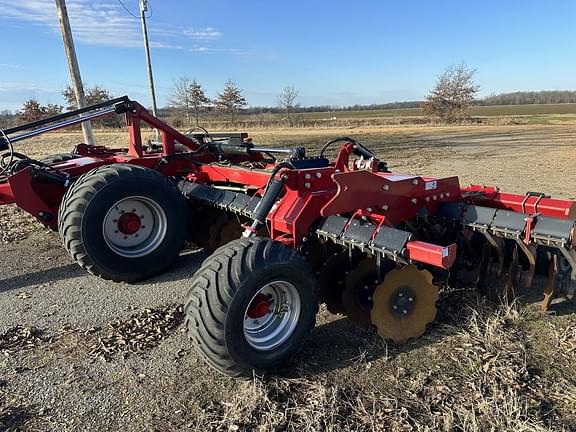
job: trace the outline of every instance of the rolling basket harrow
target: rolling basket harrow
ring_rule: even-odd
[[[139,104],[125,97],[0,132],[0,148],[7,151],[1,158],[0,204],[15,204],[58,232],[65,247],[75,261],[89,272],[104,279],[132,282],[156,275],[172,265],[187,240],[212,252],[191,280],[185,308],[189,334],[198,353],[215,369],[232,376],[250,375],[253,370],[271,370],[293,355],[314,325],[319,302],[324,302],[330,312],[343,314],[363,327],[375,327],[384,338],[400,343],[422,334],[436,315],[436,304],[443,286],[464,283],[496,299],[521,295],[532,286],[536,272],[546,275],[540,309],[547,310],[555,297],[576,301],[576,202],[533,192],[522,195],[506,193],[493,186],[474,185],[461,188],[458,177],[434,178],[394,173],[367,148],[349,137],[328,142],[317,156],[308,156],[304,147],[288,148],[257,147],[244,133],[210,134],[203,130],[182,134],[153,116]],[[14,151],[15,142],[94,118],[124,113],[129,130],[130,143],[127,149],[78,144],[72,153],[37,161]],[[143,143],[140,127],[142,122],[160,131],[161,143]],[[334,161],[324,156],[329,146],[340,146]]]

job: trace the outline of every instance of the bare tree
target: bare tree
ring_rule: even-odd
[[[200,113],[206,109],[206,104],[210,103],[210,99],[206,96],[204,91],[201,85],[194,80],[190,84],[189,90],[191,103],[195,118],[196,126],[199,126],[199,117]]]
[[[438,78],[436,84],[427,97],[423,107],[426,114],[439,118],[444,121],[453,122],[461,121],[467,117],[469,107],[473,102],[480,88],[474,81],[475,69],[469,69],[464,63],[455,66],[451,66],[444,71]]]
[[[194,114],[196,125],[199,125],[199,116],[201,112],[203,112],[210,100],[206,95],[200,84],[195,80],[191,80],[185,77],[181,77],[174,81],[170,103],[184,111],[186,118],[187,124],[191,124],[191,114]]]
[[[293,126],[292,114],[294,110],[298,105],[296,102],[299,92],[294,86],[290,85],[289,86],[285,86],[282,92],[278,97],[278,105],[280,109],[284,111],[288,120],[289,126]]]
[[[3,129],[8,128],[15,125],[16,117],[16,113],[13,112],[9,110],[1,110],[0,113],[0,129]]]
[[[218,94],[215,102],[217,109],[227,113],[232,123],[234,122],[236,112],[247,104],[245,99],[242,94],[242,90],[239,89],[234,81],[228,79],[222,92]]]
[[[186,118],[187,125],[190,125],[190,120],[192,108],[192,104],[190,92],[190,88],[191,80],[185,77],[181,77],[174,80],[172,89],[171,98],[169,101],[171,105],[181,109],[184,113]]]

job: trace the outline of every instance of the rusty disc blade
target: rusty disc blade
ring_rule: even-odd
[[[379,284],[376,260],[367,258],[359,262],[357,266],[349,273],[345,281],[344,288],[342,295],[342,306],[345,314],[351,320],[360,326],[366,328],[370,327],[372,324],[370,316],[370,312],[372,308],[372,298],[375,288]]]
[[[343,314],[344,310],[342,304],[342,293],[344,289],[344,283],[348,274],[352,269],[356,261],[354,258],[351,260],[347,251],[331,256],[321,269],[318,276],[318,288],[320,301],[326,304],[328,310],[334,314]]]
[[[213,224],[210,225],[207,248],[210,251],[214,251],[220,247],[232,241],[241,237],[243,229],[236,217],[224,213],[217,217]]]
[[[432,282],[432,275],[427,270],[420,270],[414,265],[409,265],[400,269],[396,269],[389,272],[382,283],[376,287],[373,297],[373,307],[370,314],[372,323],[377,327],[378,332],[383,338],[391,340],[397,343],[405,343],[408,339],[421,336],[425,331],[427,325],[434,320],[437,312],[436,303],[439,297],[438,288]]]

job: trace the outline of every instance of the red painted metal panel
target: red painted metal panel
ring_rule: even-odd
[[[383,173],[374,173],[367,171],[353,171],[351,172],[334,174],[333,178],[338,187],[337,193],[321,210],[321,215],[326,216],[370,208],[381,213],[383,212],[393,225],[406,220],[416,215],[421,207],[427,207],[430,211],[434,210],[440,202],[452,202],[458,200],[460,193],[460,188],[457,177],[438,179],[428,179],[416,176],[411,176]]]
[[[14,202],[21,208],[33,216],[46,225],[53,226],[57,226],[57,211],[61,200],[66,190],[62,187],[58,187],[53,185],[48,189],[43,190],[41,195],[34,189],[31,174],[32,168],[25,168],[10,177],[9,182],[14,195]]]
[[[4,183],[0,184],[0,205],[14,203],[14,198],[12,190],[10,184],[6,182],[7,183]]]
[[[501,192],[496,187],[490,186],[471,185],[462,189],[463,197],[466,202],[478,204],[496,208],[529,214],[539,213],[547,216],[565,219],[576,218],[576,202],[571,200],[558,199],[552,198],[540,198],[537,196],[530,196]]]
[[[206,164],[198,166],[198,172],[208,175],[210,182],[227,182],[241,184],[258,188],[265,187],[270,177],[270,172],[248,169],[236,166],[232,167],[214,164]]]
[[[414,241],[407,243],[407,257],[412,260],[444,269],[448,269],[452,267],[456,258],[457,248],[456,244],[452,244],[448,246],[442,246],[420,241]]]

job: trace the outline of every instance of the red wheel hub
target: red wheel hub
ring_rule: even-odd
[[[247,311],[247,316],[252,319],[256,319],[261,318],[270,312],[270,305],[266,296],[260,293],[255,296],[250,305]]]
[[[120,232],[126,235],[132,235],[139,231],[141,224],[141,219],[137,214],[133,213],[126,213],[121,215],[118,221],[118,228]]]

